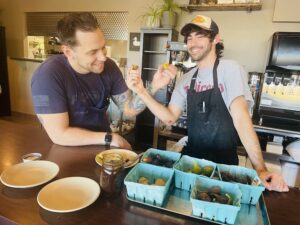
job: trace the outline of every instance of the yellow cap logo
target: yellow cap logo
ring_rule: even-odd
[[[193,19],[192,23],[200,24],[205,22],[205,18],[201,16],[197,16]]]

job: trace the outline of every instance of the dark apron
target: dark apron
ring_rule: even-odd
[[[103,82],[100,77],[100,74],[98,79],[99,85],[99,90],[101,91],[100,95],[95,99],[88,87],[81,83],[79,79],[73,70],[69,68],[72,72],[72,76],[76,85],[76,94],[75,98],[72,102],[72,104],[68,106],[73,108],[69,110],[70,126],[84,128],[89,130],[98,131],[104,132],[111,131],[107,111],[109,104],[109,98],[105,97],[105,88]]]
[[[223,99],[218,86],[217,69],[219,62],[218,58],[215,60],[213,71],[213,88],[202,92],[195,92],[195,84],[198,73],[198,69],[193,75],[187,95],[187,109],[188,131],[188,142],[182,153],[190,156],[210,160],[219,163],[236,165],[238,164],[237,149],[237,142],[238,138],[236,130],[233,124],[233,121]]]

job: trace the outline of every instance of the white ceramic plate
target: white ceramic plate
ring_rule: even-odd
[[[12,166],[7,169],[2,173],[0,178],[2,183],[7,186],[17,188],[28,188],[37,186],[45,183],[49,181],[55,177],[59,173],[59,169],[58,165],[52,162],[48,161],[40,160],[32,161],[24,163],[20,163]]]
[[[138,155],[134,152],[129,150],[123,149],[111,149],[102,152],[96,155],[95,160],[100,166],[102,165],[102,161],[101,159],[103,156],[103,154],[110,153],[116,153],[122,155],[124,161],[132,160]],[[129,168],[134,166],[135,165],[139,162],[139,160],[138,158],[135,162],[130,165],[124,168]]]
[[[88,178],[82,177],[69,177],[67,178],[59,179],[49,184],[42,188],[37,197],[38,204],[43,208],[50,211],[55,212],[63,213],[64,212],[71,212],[79,210],[84,208],[96,201],[100,194],[100,188],[98,184],[93,180]]]

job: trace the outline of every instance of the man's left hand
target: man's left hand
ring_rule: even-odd
[[[289,190],[289,189],[283,178],[280,174],[268,172],[269,171],[263,171],[259,173],[259,176],[262,181],[267,189],[270,191],[284,192],[288,192]]]

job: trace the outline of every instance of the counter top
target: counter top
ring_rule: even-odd
[[[257,132],[268,133],[274,134],[277,135],[292,137],[296,138],[300,138],[300,131],[291,130],[287,129],[278,128],[267,126],[258,125],[254,124],[254,128]]]
[[[297,131],[285,129],[272,127],[268,126],[264,126],[255,124],[253,126],[256,131],[256,132],[267,133],[284,136],[296,138],[300,138],[300,131]],[[184,134],[178,133],[173,132],[169,130],[164,130],[159,132],[159,135],[176,139],[179,139],[185,136]]]
[[[50,224],[61,225],[77,224],[96,225],[100,224],[112,225],[145,224],[160,225],[179,224],[191,225],[208,224],[204,221],[201,221],[154,209],[150,207],[138,205],[128,201],[126,197],[126,192],[124,189],[123,194],[114,199],[107,198],[103,194],[90,206],[80,211],[69,213],[56,213],[45,210],[39,206],[36,199],[39,192],[45,185],[42,185],[34,188],[22,189],[9,188],[0,183],[0,215],[16,222],[21,225],[29,225],[33,224],[44,225]],[[100,152],[106,149],[104,146],[65,147],[56,145],[52,143],[43,129],[38,125],[22,124],[0,119],[0,130],[2,131],[0,137],[0,172],[13,165],[21,162],[21,156],[33,152],[40,152],[42,155],[42,159],[52,161],[59,165],[60,169],[59,173],[55,180],[66,177],[75,176],[81,176],[90,178],[98,182],[100,168],[95,161],[95,155]],[[293,188],[287,193],[280,193],[265,191],[264,196],[271,225],[287,224],[292,225],[299,224],[300,190]]]
[[[25,61],[34,62],[41,63],[45,61],[47,59],[45,58],[33,58],[19,57],[10,57],[10,59],[14,60]]]

